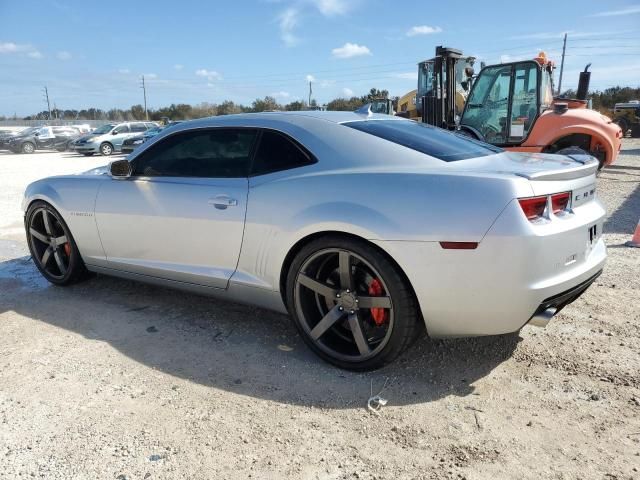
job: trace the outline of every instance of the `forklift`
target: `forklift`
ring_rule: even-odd
[[[423,123],[455,131],[466,136],[510,150],[564,154],[575,153],[589,154],[599,159],[600,168],[615,162],[621,145],[622,131],[612,120],[587,107],[587,95],[590,77],[589,65],[581,72],[576,98],[553,97],[553,73],[556,65],[541,51],[535,59],[485,66],[475,75],[473,69],[475,58],[465,57],[460,50],[438,46],[436,50],[436,58],[419,63],[418,88],[419,107]]]
[[[457,49],[438,46],[436,50],[436,56],[419,64],[418,82],[416,107],[423,122],[439,127],[452,130],[456,129],[467,97],[473,81],[475,57],[464,57],[462,51]]]

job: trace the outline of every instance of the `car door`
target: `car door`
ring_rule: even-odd
[[[254,129],[210,128],[178,132],[165,138],[133,159],[131,177],[124,179],[111,178],[101,186],[96,200],[95,217],[109,267],[140,274],[224,289],[237,266],[243,234],[248,190],[248,174],[251,154],[257,133]]]
[[[41,127],[35,136],[35,138],[37,149],[49,149],[53,144],[55,140],[55,136],[52,127],[45,126]]]
[[[131,130],[129,124],[119,124],[112,132],[112,136],[109,141],[113,146],[115,151],[120,151],[123,141],[131,135]]]

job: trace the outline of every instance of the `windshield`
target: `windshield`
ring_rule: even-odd
[[[19,135],[25,135],[23,136],[31,135],[36,132],[40,130],[41,127],[30,127],[28,128],[23,130],[17,133]]]
[[[116,126],[113,124],[106,124],[102,126],[97,128],[92,132],[90,133],[97,134],[103,134],[108,133]]]
[[[359,130],[439,159],[448,162],[490,155],[501,152],[499,148],[473,140],[467,137],[425,124],[412,121],[386,120],[373,120],[371,121],[362,121],[348,122],[343,125]]]

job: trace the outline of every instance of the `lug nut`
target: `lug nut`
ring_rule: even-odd
[[[350,310],[350,314],[354,314],[356,312],[354,310]]]
[[[343,307],[341,305],[339,308],[339,311],[343,311]]]
[[[336,294],[336,298],[341,298],[341,296],[338,292],[338,294]]]

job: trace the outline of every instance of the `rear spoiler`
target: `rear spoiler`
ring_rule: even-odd
[[[593,156],[586,154],[569,154],[571,155],[565,155],[575,161],[577,165],[558,170],[527,173],[517,173],[516,175],[532,180],[569,180],[589,176],[595,174],[599,165],[599,161]]]

